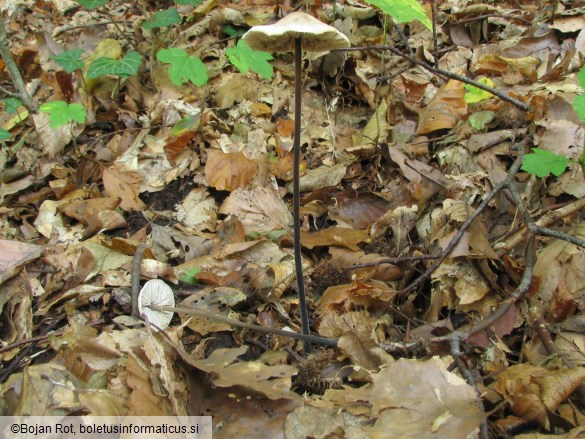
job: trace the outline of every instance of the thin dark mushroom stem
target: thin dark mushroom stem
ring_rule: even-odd
[[[304,283],[302,261],[300,203],[300,174],[301,144],[300,140],[301,134],[302,65],[302,39],[296,36],[294,53],[295,61],[295,73],[294,130],[293,153],[293,233],[294,259],[298,293],[302,333],[308,336],[310,333],[308,313]],[[304,351],[305,355],[311,353],[311,342],[305,338],[304,343]]]

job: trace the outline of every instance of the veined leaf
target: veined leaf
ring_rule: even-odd
[[[165,10],[155,13],[153,17],[152,21],[146,21],[142,23],[142,27],[147,30],[151,30],[164,27],[168,27],[181,22],[181,18],[178,13],[176,8],[170,8]]]
[[[206,68],[202,61],[196,57],[190,57],[183,49],[171,48],[169,49],[162,49],[157,52],[157,59],[163,63],[167,63],[171,65],[168,70],[172,82],[176,85],[181,85],[190,81],[197,86],[201,86],[207,83],[208,77]]]
[[[53,58],[67,73],[71,73],[76,70],[82,68],[84,64],[80,59],[80,58],[83,53],[83,49],[71,49],[73,50],[65,51],[58,55],[53,57]]]
[[[569,160],[566,156],[554,153],[550,151],[537,148],[533,148],[531,153],[525,156],[522,164],[521,169],[540,178],[547,176],[552,173],[553,175],[558,176],[562,174],[566,170]]]
[[[88,10],[93,10],[106,5],[108,1],[109,0],[74,0]]]
[[[225,52],[230,62],[243,73],[247,73],[250,69],[264,78],[269,79],[273,77],[273,69],[271,64],[266,61],[274,59],[269,53],[253,50],[242,40],[240,39],[236,47],[232,47],[225,50]]]
[[[366,0],[366,2],[377,7],[385,13],[393,17],[400,23],[411,22],[409,21],[418,20],[429,29],[432,29],[432,25],[430,20],[427,16],[423,7],[417,0]]]
[[[9,114],[14,114],[16,113],[18,108],[22,105],[22,103],[19,99],[15,98],[5,98],[7,99],[2,99],[1,101],[4,105],[4,110]]]
[[[494,95],[491,93],[466,83],[464,87],[466,91],[464,96],[466,103],[470,104],[479,102],[485,100],[489,99]],[[493,88],[494,84],[489,78],[482,77],[478,79],[478,82]]]
[[[93,61],[89,67],[87,73],[87,77],[91,79],[107,75],[114,75],[124,77],[136,75],[139,67],[142,61],[142,55],[135,51],[131,51],[122,58],[118,60],[107,57],[100,57]]]
[[[580,94],[575,97],[572,104],[573,108],[577,114],[580,120],[585,124],[585,94]]]
[[[10,132],[2,128],[0,128],[0,141],[4,141],[7,140],[11,138],[11,136]]]
[[[86,116],[86,112],[84,107],[77,103],[68,104],[64,101],[51,101],[40,106],[39,111],[49,113],[50,123],[51,128],[58,128],[67,124],[71,121],[81,123],[85,122]]]

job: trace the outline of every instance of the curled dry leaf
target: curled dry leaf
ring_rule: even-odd
[[[450,80],[438,90],[436,95],[421,115],[417,134],[427,134],[438,130],[454,128],[460,119],[467,114],[467,105],[464,98],[465,91],[463,82]]]
[[[506,369],[499,376],[493,388],[507,400],[515,414],[526,421],[537,421],[547,429],[549,422],[546,410],[555,411],[560,404],[585,380],[585,368],[580,367],[556,370],[548,370],[544,368],[527,364],[517,364]]]
[[[105,190],[109,197],[121,198],[120,208],[126,211],[140,211],[145,210],[146,206],[139,197],[140,185],[143,178],[138,172],[125,170],[115,166],[111,166],[103,170],[102,178]]]
[[[327,313],[323,318],[319,326],[319,334],[325,337],[334,338],[338,338],[338,348],[342,349],[351,359],[353,365],[359,366],[369,370],[375,370],[381,365],[382,361],[380,357],[372,352],[378,346],[372,335],[372,331],[377,321],[364,311],[357,311],[338,315],[334,313]]]
[[[359,250],[357,244],[370,242],[369,234],[364,230],[357,230],[348,228],[336,227],[331,227],[312,233],[301,233],[301,239],[302,245],[307,248],[311,249],[317,246],[328,246],[333,245],[345,247],[355,251]]]
[[[351,310],[357,306],[363,307],[367,309],[385,309],[390,306],[398,291],[380,282],[372,280],[366,282],[356,279],[351,284],[334,286],[327,289],[321,298],[317,306],[317,311],[320,315],[324,315],[329,312],[334,312],[341,313],[347,310]]]

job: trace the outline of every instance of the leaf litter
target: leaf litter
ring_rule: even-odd
[[[312,13],[346,33],[354,46],[384,46],[307,57],[303,89],[302,150],[302,246],[313,332],[333,342],[302,359],[302,340],[229,322],[300,333],[293,263],[291,217],[293,71],[289,53],[259,54],[228,36],[277,19],[271,2],[182,5],[164,15],[152,5],[111,2],[88,15],[86,9],[48,2],[40,9],[2,3],[9,17],[10,46],[38,103],[62,102],[30,116],[26,109],[4,98],[0,126],[8,135],[0,153],[0,253],[1,415],[213,414],[215,436],[276,437],[545,437],[578,437],[584,426],[583,233],[581,229],[583,176],[577,161],[583,152],[583,125],[576,111],[582,91],[577,76],[585,52],[582,2],[553,2],[556,10],[527,1],[480,4],[452,0],[425,3],[427,22],[433,4],[437,19],[437,51],[429,27],[417,21],[383,29],[380,11],[365,3],[321,3]],[[174,290],[178,311],[165,331],[132,316],[133,283],[162,278]],[[179,312],[187,307],[224,318],[220,321]],[[530,148],[549,162],[546,166],[529,155],[520,170],[522,156]],[[71,67],[65,73],[55,57],[67,50],[79,50],[59,60]],[[30,39],[30,29],[40,28],[44,35]],[[162,52],[153,57],[152,45],[163,43]],[[10,84],[5,67],[1,77]],[[388,2],[371,3],[384,9]]]

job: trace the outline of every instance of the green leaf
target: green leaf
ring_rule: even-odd
[[[154,15],[152,21],[146,21],[142,23],[142,27],[147,30],[151,30],[164,27],[168,27],[181,22],[181,18],[178,13],[176,8],[170,8],[165,10],[158,12]]]
[[[88,10],[93,10],[106,5],[108,1],[109,0],[74,0]]]
[[[228,24],[227,24],[222,27],[222,32],[230,37],[238,37],[244,34],[246,30],[241,29],[237,29],[232,26]]]
[[[470,104],[479,102],[485,100],[490,99],[493,95],[488,92],[466,83],[464,87],[466,91],[464,97],[466,103]],[[489,78],[481,77],[476,81],[490,87],[494,87],[494,83]]]
[[[432,25],[430,20],[427,16],[423,7],[417,0],[366,0],[366,2],[377,7],[382,10],[382,12],[391,16],[401,23],[409,22],[414,20],[418,20],[429,29],[432,29]]]
[[[578,75],[578,79],[579,85],[583,88],[585,88],[585,64],[582,69],[579,71]]]
[[[14,114],[16,113],[18,108],[22,105],[22,103],[19,99],[15,98],[7,98],[0,101],[4,104],[4,108],[7,113],[10,114]]]
[[[225,52],[230,62],[239,70],[243,73],[247,73],[250,69],[266,79],[271,79],[273,75],[273,69],[271,64],[266,61],[274,59],[269,53],[253,50],[241,39],[237,42],[237,46],[226,49]]]
[[[167,63],[171,65],[168,70],[171,80],[176,85],[181,85],[190,81],[197,86],[201,86],[207,83],[208,79],[206,67],[200,59],[196,57],[189,57],[185,50],[174,48],[162,49],[157,52],[157,59],[163,63]]]
[[[585,94],[580,94],[575,97],[572,104],[573,108],[577,114],[581,122],[585,124]]]
[[[53,57],[53,58],[67,73],[71,73],[77,69],[81,69],[84,65],[80,58],[84,51],[81,49],[71,49],[73,50],[65,51],[58,55]]]
[[[138,73],[138,69],[142,61],[142,55],[135,51],[131,51],[122,58],[118,60],[107,57],[100,57],[93,61],[89,67],[87,73],[87,77],[91,79],[107,75],[114,75],[124,77],[135,75]]]
[[[176,4],[178,5],[182,5],[197,6],[202,4],[203,2],[203,0],[176,0]]]
[[[196,131],[200,124],[200,115],[198,114],[196,115],[188,116],[178,121],[172,129],[171,134],[177,137],[182,135],[189,131]]]
[[[86,112],[84,107],[77,103],[68,104],[64,101],[51,101],[40,106],[39,111],[49,113],[51,128],[58,128],[67,124],[71,121],[81,123],[85,122],[86,116]]]
[[[196,279],[196,275],[202,271],[200,267],[195,267],[188,269],[179,279],[184,282],[191,284],[198,284],[201,282],[200,281]]]
[[[521,169],[540,178],[547,176],[551,173],[556,176],[560,176],[565,171],[568,164],[569,160],[566,156],[554,153],[550,151],[537,148],[533,148],[531,153],[525,156],[522,164]]]
[[[469,117],[469,121],[472,128],[476,130],[481,131],[485,129],[487,124],[494,120],[496,114],[492,111],[481,111],[473,114]]]
[[[5,141],[11,138],[11,136],[10,132],[9,132],[3,128],[0,128],[0,141]]]

